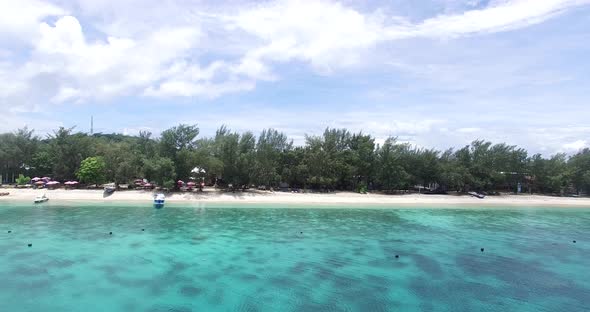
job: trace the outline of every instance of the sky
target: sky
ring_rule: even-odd
[[[590,0],[339,0],[213,1],[183,0],[0,0],[0,133],[27,126],[42,136],[61,126],[89,132],[90,117],[94,115],[94,132],[135,134],[144,129],[156,134],[179,123],[198,124],[202,136],[211,136],[222,123],[235,131],[259,132],[266,127],[284,131],[297,144],[304,144],[305,134],[321,134],[326,127],[341,128],[372,134],[379,143],[392,136],[420,147],[443,149],[463,146],[476,139],[514,144],[540,154],[571,153],[590,145]]]

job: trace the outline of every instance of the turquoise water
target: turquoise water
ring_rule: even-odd
[[[168,206],[158,211],[148,206],[61,206],[52,204],[41,206],[0,204],[0,311],[396,311],[588,311],[590,300],[590,209],[546,208],[486,209],[341,209],[181,207]]]

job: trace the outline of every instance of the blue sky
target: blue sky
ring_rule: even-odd
[[[200,125],[202,135],[209,136],[223,123],[234,130],[258,132],[269,126],[285,132],[300,145],[306,134],[320,134],[325,127],[342,127],[375,135],[379,143],[390,135],[419,146],[442,148],[462,146],[477,138],[510,143],[547,155],[559,152],[571,153],[590,144],[590,106],[587,99],[590,82],[590,0],[426,0],[360,1],[340,0],[297,1],[293,0],[247,2],[243,1],[137,0],[104,1],[92,0],[20,0],[0,3],[0,131],[10,131],[26,125],[42,134],[64,125],[88,132],[90,115],[95,117],[95,131],[135,134],[141,129],[157,133],[180,122]]]

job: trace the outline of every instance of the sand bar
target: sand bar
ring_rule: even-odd
[[[203,193],[175,193],[167,194],[167,203],[190,204],[206,203],[233,204],[241,203],[248,204],[259,204],[308,205],[349,205],[360,206],[365,205],[400,206],[519,206],[530,207],[543,206],[590,208],[590,197],[560,197],[537,195],[511,195],[489,196],[484,199],[480,199],[469,196],[410,194],[405,195],[361,194],[349,192],[321,193],[297,193],[253,191],[230,193],[207,188]],[[108,202],[113,203],[122,202],[140,202],[151,203],[153,196],[153,192],[147,191],[132,190],[118,191],[105,198],[101,190],[68,190],[60,189],[56,190],[8,189],[3,189],[11,194],[0,197],[0,202],[32,202],[36,195],[46,194],[53,204],[64,202]]]

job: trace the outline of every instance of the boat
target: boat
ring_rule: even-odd
[[[103,195],[103,197],[107,197],[113,194],[117,188],[115,183],[109,183],[102,185],[102,186],[104,190]]]
[[[158,208],[163,208],[165,201],[165,195],[161,193],[157,193],[159,194],[154,195],[154,207],[160,209]]]
[[[480,199],[482,199],[486,197],[484,196],[486,195],[475,192],[468,192],[468,194],[474,197],[476,197]]]
[[[47,202],[49,199],[45,194],[41,196],[37,196],[34,200],[34,203],[40,203]]]

